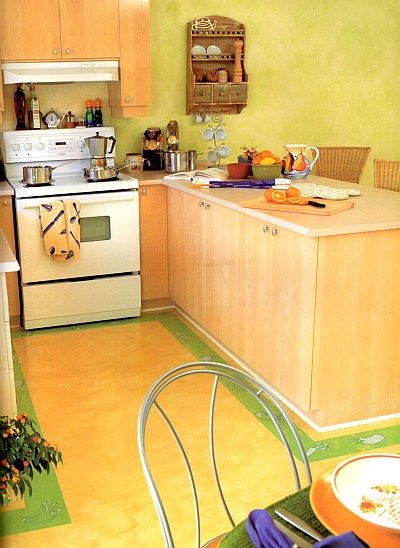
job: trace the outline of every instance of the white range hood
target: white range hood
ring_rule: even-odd
[[[115,81],[119,80],[118,61],[92,61],[88,60],[76,62],[75,61],[41,62],[2,63],[3,79],[3,84],[32,83],[78,82],[100,82]]]

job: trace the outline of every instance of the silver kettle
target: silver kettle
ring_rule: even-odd
[[[99,135],[99,132],[96,132],[96,135],[91,137],[86,138],[85,141],[89,149],[90,153],[93,158],[102,158],[106,156],[106,154],[110,154],[113,150],[115,145],[116,139],[112,136],[106,137]],[[108,141],[112,141],[111,149],[107,151]]]

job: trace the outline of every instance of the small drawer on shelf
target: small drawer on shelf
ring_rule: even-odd
[[[214,87],[214,102],[217,103],[229,103],[230,101],[230,84],[215,84]]]
[[[195,103],[211,103],[212,101],[212,85],[210,84],[196,84],[195,86],[195,90],[194,95]]]
[[[247,102],[247,83],[241,83],[239,84],[232,84],[231,87],[231,103]]]

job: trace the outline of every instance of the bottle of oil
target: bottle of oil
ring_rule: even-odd
[[[91,100],[87,100],[85,103],[86,109],[86,114],[85,123],[86,127],[93,127],[94,125],[93,112],[92,106],[92,102]]]
[[[101,106],[101,102],[97,97],[94,103],[95,110],[94,115],[94,126],[97,127],[102,127],[103,125],[102,115]]]
[[[39,101],[36,94],[35,86],[30,86],[30,94],[28,98],[28,128],[32,130],[41,129],[41,119],[39,105]]]

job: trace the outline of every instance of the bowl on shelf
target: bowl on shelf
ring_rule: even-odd
[[[261,180],[279,178],[281,174],[282,164],[264,165],[252,165],[252,172],[255,179]]]
[[[343,505],[354,514],[370,523],[382,527],[391,532],[400,533],[400,455],[381,453],[366,454],[364,453],[346,460],[337,466],[332,475],[331,484],[334,494]]]
[[[231,163],[227,165],[228,174],[229,174],[231,178],[236,179],[243,179],[247,178],[250,174],[251,170],[251,164],[247,163]]]

